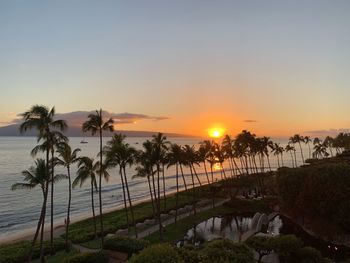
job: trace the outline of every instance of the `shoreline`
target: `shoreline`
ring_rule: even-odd
[[[33,227],[28,229],[22,230],[17,233],[6,235],[6,233],[0,236],[0,245],[4,245],[11,244],[23,241],[32,241],[35,233],[36,227]],[[91,212],[86,212],[81,214],[77,215],[73,218],[72,217],[70,225],[88,219],[92,218]],[[54,222],[54,238],[58,238],[64,233],[65,229],[65,224],[63,223]],[[107,214],[112,212],[116,212],[124,209],[124,204],[121,204],[114,207],[104,209],[103,214]],[[44,240],[50,239],[50,224],[47,218],[44,230]],[[143,203],[147,203],[151,202],[151,197],[146,199],[140,200],[134,202],[132,206]],[[170,192],[165,196],[168,197],[174,195],[176,192],[176,190]],[[100,216],[97,213],[96,216]],[[183,190],[179,191],[182,192]]]

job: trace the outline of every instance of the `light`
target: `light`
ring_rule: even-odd
[[[212,128],[208,130],[208,133],[209,137],[214,138],[218,138],[222,137],[225,131],[223,128]]]

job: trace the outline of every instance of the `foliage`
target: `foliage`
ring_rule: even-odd
[[[273,238],[273,243],[274,251],[281,257],[288,257],[294,253],[299,249],[302,247],[302,242],[300,239],[293,235],[281,235]]]
[[[108,250],[112,250],[120,252],[128,253],[128,257],[131,257],[131,255],[140,251],[149,245],[149,242],[141,239],[136,239],[128,237],[118,236],[117,237],[109,238],[105,240],[103,248]]]
[[[322,262],[322,256],[320,252],[316,249],[312,247],[303,247],[296,251],[296,258],[301,262],[308,262],[317,263]]]
[[[139,254],[133,255],[129,261],[129,263],[178,263],[182,262],[182,261],[176,250],[171,246],[169,244],[163,243],[165,244],[159,244],[148,247],[141,251]]]
[[[208,263],[216,262],[229,263],[251,263],[255,262],[254,260],[254,256],[252,251],[249,247],[242,243],[235,243],[232,241],[225,239],[219,239],[221,240],[216,240],[209,243],[207,245],[202,252],[203,258],[203,262]]]
[[[259,254],[259,257],[258,262],[261,262],[262,258],[265,256],[270,254],[274,249],[274,245],[273,238],[264,236],[253,236],[246,241],[246,244],[253,249]]]
[[[101,252],[92,253],[88,252],[89,253],[82,253],[74,255],[65,259],[64,262],[65,263],[96,263],[94,262],[103,263],[107,263],[109,262],[109,258],[107,253],[103,251],[99,251]]]
[[[344,230],[350,232],[350,203],[347,201],[350,197],[350,165],[343,163],[327,163],[294,169],[285,168],[279,170],[277,178],[280,197],[283,207],[288,208],[290,212],[304,216],[315,217],[319,217],[331,221]]]
[[[202,257],[200,253],[198,248],[192,245],[186,245],[180,248],[177,248],[177,251],[180,257],[183,261],[183,262],[190,263],[201,263],[202,261]]]
[[[9,244],[0,246],[0,263],[20,263],[24,262],[28,259],[28,255],[31,247],[31,242],[29,241],[23,241],[17,243]],[[65,245],[65,243],[63,239],[55,239],[54,242],[54,246],[56,251],[58,251],[64,249]],[[32,258],[38,258],[40,255],[40,247],[38,242],[34,247],[33,254]],[[44,246],[45,253],[49,252],[50,245],[48,241],[43,242]]]

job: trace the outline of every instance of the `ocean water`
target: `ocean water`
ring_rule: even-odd
[[[23,178],[21,172],[27,169],[34,164],[35,159],[30,154],[31,149],[35,147],[37,143],[35,137],[0,137],[0,240],[6,237],[26,231],[36,226],[40,211],[42,202],[42,194],[40,188],[29,190],[21,190],[11,191],[11,185],[17,182],[22,182]],[[121,206],[123,202],[122,197],[122,190],[119,175],[116,169],[109,170],[110,177],[108,182],[104,181],[102,190],[103,206],[104,211],[116,208]],[[80,188],[73,189],[72,194],[71,219],[78,218],[84,215],[90,215],[91,211],[90,186],[88,182]],[[68,200],[68,180],[64,180],[55,184],[54,193],[54,220],[56,225],[63,224],[65,220]],[[149,193],[147,180],[142,178],[132,179],[135,167],[127,168],[127,173],[132,201],[137,202],[144,200],[149,199]],[[99,142],[98,138],[88,137],[74,137],[70,139],[71,148],[81,148],[80,156],[87,156],[95,158],[99,148]],[[166,172],[166,192],[175,191],[176,187],[175,180],[175,168],[171,167]],[[200,139],[196,138],[167,138],[172,142],[182,145],[186,144],[198,146]],[[127,138],[126,140],[129,144],[137,149],[141,149],[144,141],[149,138]],[[202,182],[206,183],[206,178],[203,167],[196,168]],[[286,166],[291,165],[290,155],[285,153],[284,161]],[[273,155],[271,155],[271,166],[275,169],[277,166],[277,161]],[[71,170],[71,175],[74,180],[77,168],[74,164]],[[191,182],[189,172],[185,167],[186,181]],[[65,168],[56,168],[56,173],[66,173]],[[50,210],[50,206],[48,201],[47,221],[49,220]],[[96,207],[98,207],[98,196],[96,193],[95,197]],[[308,151],[306,147],[304,148],[305,156],[308,156]],[[89,143],[86,144],[79,143],[83,139]],[[220,173],[216,172],[215,178],[220,178]],[[224,164],[224,169],[229,169],[228,164]],[[279,140],[283,145],[287,142]],[[105,143],[109,138],[103,138]],[[39,154],[37,157],[44,157]],[[182,183],[182,179],[178,182]]]

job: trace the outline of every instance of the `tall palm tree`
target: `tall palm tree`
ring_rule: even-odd
[[[309,154],[309,159],[311,159],[311,149],[310,144],[311,140],[310,136],[304,136],[304,143],[308,146]]]
[[[94,159],[87,157],[80,157],[78,163],[77,177],[74,180],[72,185],[74,189],[78,184],[81,187],[84,183],[86,180],[90,180],[91,205],[93,217],[94,227],[94,234],[95,240],[97,237],[97,230],[95,213],[94,204],[94,188],[97,192],[96,172],[97,173],[99,168],[99,164],[98,162],[94,162]]]
[[[332,136],[328,136],[325,138],[323,143],[326,148],[329,148],[331,156],[332,158],[333,156],[333,150],[332,150],[334,143],[334,138],[330,137]]]
[[[184,161],[184,165],[189,167],[192,180],[192,187],[193,203],[192,201],[193,211],[194,215],[196,215],[196,195],[194,178],[193,165],[196,160],[194,146],[185,145],[183,148]]]
[[[67,142],[62,142],[58,144],[57,148],[58,158],[56,158],[56,164],[66,167],[69,183],[68,207],[67,210],[66,227],[65,244],[67,253],[69,249],[68,243],[68,240],[70,219],[71,197],[72,184],[71,179],[71,172],[70,174],[71,165],[79,161],[80,159],[77,155],[81,150],[77,148],[73,150]]]
[[[53,152],[54,138],[55,138],[52,133],[54,131],[65,131],[67,127],[66,121],[62,120],[55,120],[55,109],[53,106],[50,110],[48,107],[41,105],[34,105],[27,111],[21,114],[24,121],[20,126],[20,131],[21,133],[25,132],[34,128],[38,131],[37,140],[39,142],[43,140],[46,144],[46,150],[45,148],[46,156],[46,172],[49,173],[49,154]],[[51,218],[50,241],[50,253],[53,254],[54,253],[53,240],[53,181],[54,173],[52,169],[51,178]],[[51,164],[53,167],[53,157]]]
[[[171,144],[170,147],[168,154],[168,167],[175,165],[176,169],[176,192],[175,217],[175,223],[177,223],[178,205],[179,184],[179,165],[181,162],[183,157],[182,156],[183,153],[182,152],[181,146],[177,144]]]
[[[48,194],[48,190],[50,178],[49,174],[46,171],[46,165],[45,160],[41,159],[37,159],[35,162],[35,166],[30,167],[30,169],[23,171],[22,174],[24,178],[25,183],[17,183],[13,184],[11,188],[12,190],[23,189],[32,189],[38,186],[40,187],[43,195],[43,201],[39,219],[34,237],[32,242],[31,249],[29,254],[28,261],[30,262],[31,260],[33,249],[39,234],[41,228],[40,247],[40,261],[44,263],[43,240],[43,233],[44,229],[43,228],[45,220],[47,199]]]
[[[106,156],[107,156],[106,161],[109,166],[112,164],[114,166],[118,165],[120,169],[120,173],[122,180],[123,189],[126,189],[126,193],[127,193],[130,210],[132,218],[132,223],[134,227],[135,231],[135,235],[137,239],[137,230],[135,222],[134,214],[133,209],[126,173],[126,166],[130,166],[135,163],[136,150],[124,141],[125,136],[121,135],[116,135],[117,139],[113,138],[105,148]],[[124,196],[124,204],[126,204],[125,195]],[[127,209],[126,205],[125,207],[126,211]],[[118,142],[113,145],[116,141]],[[125,190],[124,191],[125,194]]]
[[[295,134],[294,136],[290,138],[290,140],[294,145],[294,143],[298,143],[299,145],[301,155],[302,159],[302,163],[304,164],[305,162],[303,153],[301,145],[301,142],[304,142],[304,140],[303,136],[298,135],[300,134]]]
[[[285,151],[290,153],[292,161],[292,166],[295,167],[296,167],[295,161],[294,160],[292,151],[293,153],[295,150],[294,146],[290,145],[292,144],[287,144],[285,148]]]
[[[103,164],[102,145],[102,141],[103,131],[111,131],[111,133],[114,129],[113,123],[115,122],[111,118],[106,121],[104,120],[103,115],[102,108],[98,111],[97,109],[95,114],[89,114],[88,116],[88,120],[83,123],[82,128],[83,132],[88,132],[90,131],[92,135],[99,134],[100,144],[100,149],[99,153],[100,159],[100,164]],[[103,247],[104,237],[103,219],[102,206],[102,193],[101,189],[102,181],[102,169],[100,169],[99,174],[99,184],[98,188],[99,194],[99,209],[100,215],[101,237],[101,247]]]
[[[158,133],[157,135],[153,135],[152,137],[152,141],[151,141],[153,148],[154,159],[157,173],[157,184],[158,194],[157,203],[157,207],[159,226],[160,240],[164,239],[163,238],[163,232],[161,223],[160,210],[161,212],[160,203],[160,176],[161,168],[164,164],[164,158],[165,158],[168,147],[167,145],[170,143],[167,139],[162,133]],[[163,186],[164,198],[165,196],[165,183],[164,172],[163,174]],[[164,202],[166,202],[166,199],[164,199]]]

